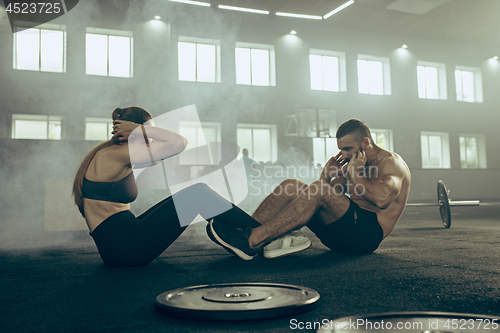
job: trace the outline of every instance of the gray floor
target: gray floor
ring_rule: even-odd
[[[236,258],[210,242],[204,233],[205,222],[191,227],[155,261],[147,266],[134,268],[110,268],[103,265],[90,238],[77,239],[70,245],[0,252],[1,302],[0,332],[274,332],[290,332],[292,318],[302,323],[362,314],[401,311],[429,311],[454,312],[500,316],[499,263],[500,206],[482,206],[452,209],[453,223],[451,229],[444,229],[436,208],[408,208],[394,231],[374,254],[363,256],[347,256],[330,252],[306,229],[307,234],[314,242],[308,251],[270,261],[260,257],[248,262]],[[236,322],[199,321],[173,318],[156,313],[153,304],[155,297],[164,291],[189,286],[228,282],[259,282],[293,284],[315,289],[322,295],[315,310],[292,317]]]

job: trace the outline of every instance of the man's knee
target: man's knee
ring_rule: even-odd
[[[308,186],[303,182],[299,180],[295,179],[287,179],[283,181],[282,181],[279,186],[275,189],[274,194],[277,195],[283,195],[294,198],[300,194],[302,189],[303,189]]]
[[[307,186],[307,184],[297,179],[287,179],[283,181],[282,181],[280,185],[280,186],[285,187],[295,187],[299,188],[305,186]]]
[[[316,197],[321,205],[331,204],[336,201],[345,200],[346,198],[342,191],[340,191],[334,187],[320,180],[317,180],[309,185],[308,189],[307,187],[309,197]]]

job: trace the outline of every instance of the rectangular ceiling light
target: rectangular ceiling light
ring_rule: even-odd
[[[350,5],[354,3],[354,0],[351,0],[347,2],[335,9],[324,16],[322,17],[325,19],[326,19],[335,14],[344,9]]]
[[[308,15],[298,14],[286,13],[280,12],[276,12],[276,15],[279,16],[291,17],[300,18],[311,19],[320,20],[323,18],[320,16]]]
[[[406,13],[417,14],[422,15],[427,13],[434,9],[451,1],[452,0],[424,0],[426,1],[418,0],[397,0],[389,5],[386,9],[398,11]]]
[[[196,1],[186,0],[171,0],[169,1],[183,3],[188,4],[202,6],[210,7],[212,5],[209,3]]]
[[[238,7],[229,6],[223,5],[219,5],[218,8],[230,10],[246,12],[261,14],[269,14],[269,11],[268,11],[253,9]]]

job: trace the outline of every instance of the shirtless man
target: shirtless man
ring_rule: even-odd
[[[311,244],[305,236],[292,233],[305,225],[311,229],[323,243],[333,251],[345,253],[371,253],[377,249],[381,241],[391,233],[405,208],[410,188],[411,174],[407,165],[399,155],[382,149],[375,144],[367,126],[359,120],[352,119],[340,125],[336,135],[340,153],[327,162],[319,179],[308,186],[299,180],[289,179],[282,182],[260,205],[251,217],[263,224],[255,228],[236,228],[212,219],[209,230],[221,245],[231,250],[243,259],[250,260],[257,254],[263,251],[265,257],[272,258],[304,250]]]

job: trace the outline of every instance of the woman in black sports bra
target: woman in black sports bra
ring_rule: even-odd
[[[156,258],[177,239],[186,227],[178,218],[176,207],[183,210],[183,219],[191,221],[199,214],[206,220],[214,218],[223,222],[244,226],[259,227],[260,223],[212,190],[208,185],[201,183],[190,186],[159,202],[138,217],[130,211],[128,204],[136,199],[138,192],[133,173],[131,168],[142,168],[157,164],[162,160],[180,153],[186,148],[187,140],[179,134],[151,125],[152,116],[141,107],[116,108],[112,113],[114,125],[113,137],[93,148],[83,160],[76,174],[73,187],[74,200],[81,214],[86,220],[100,255],[105,264],[109,266],[138,266],[147,264]],[[85,175],[97,153],[101,162],[120,170],[106,170],[106,175],[101,175],[101,179],[114,175],[121,175],[130,169],[130,173],[118,180],[103,182],[88,180]],[[219,215],[220,207],[226,207],[226,211]],[[86,208],[84,198],[88,204]]]

